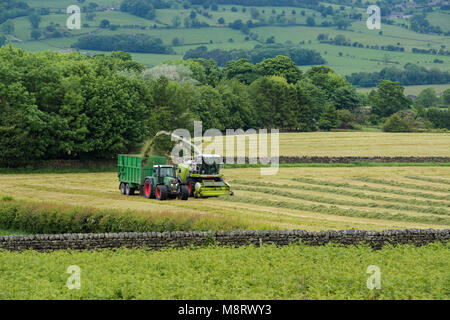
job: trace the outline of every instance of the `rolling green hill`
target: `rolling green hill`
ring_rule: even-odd
[[[333,7],[334,12],[349,14],[361,14],[361,20],[352,20],[351,25],[342,30],[335,26],[321,26],[322,22],[333,23],[333,15],[322,16],[320,12],[309,8],[279,7],[258,7],[258,20],[251,16],[251,7],[219,5],[216,11],[197,6],[184,9],[181,2],[175,2],[170,9],[155,9],[155,19],[150,20],[136,16],[126,12],[120,12],[121,0],[99,0],[95,1],[99,6],[91,17],[82,10],[92,2],[76,2],[82,9],[81,19],[82,29],[67,31],[65,25],[69,15],[64,12],[74,1],[64,0],[25,0],[32,9],[49,8],[50,14],[41,16],[39,27],[42,35],[38,40],[33,40],[31,36],[32,27],[27,17],[18,17],[10,20],[14,26],[13,34],[6,34],[8,40],[18,47],[31,51],[53,50],[58,51],[70,48],[80,36],[90,34],[132,34],[141,33],[161,38],[166,45],[171,45],[176,37],[180,43],[174,47],[175,55],[141,54],[134,53],[132,57],[148,66],[156,65],[168,59],[179,59],[190,49],[203,45],[210,49],[249,49],[273,36],[276,43],[284,43],[288,42],[318,51],[327,62],[329,66],[338,72],[345,75],[361,71],[372,72],[380,70],[388,65],[402,66],[407,63],[413,63],[430,68],[435,67],[445,70],[450,63],[450,56],[412,53],[413,48],[429,50],[430,49],[450,48],[450,36],[433,34],[418,33],[400,26],[409,22],[405,19],[391,19],[393,24],[382,23],[381,30],[369,30],[366,26],[366,20],[369,16],[362,7],[341,6],[337,4],[322,2],[321,5]],[[450,30],[449,21],[449,12],[436,8],[426,15],[431,24],[440,26],[443,31]],[[268,26],[251,27],[248,34],[228,27],[229,23],[239,19],[256,23],[262,18]],[[327,34],[331,39],[341,34],[350,43],[358,42],[363,47],[353,46],[341,46],[317,41],[318,34]],[[196,19],[201,23],[208,23],[208,27],[197,28],[185,27],[184,22],[193,10],[197,10]],[[45,38],[45,28],[51,25],[66,32],[66,36],[55,38]],[[370,49],[366,48],[373,45],[384,46],[390,45],[404,48],[404,52]],[[98,28],[102,20],[107,20],[117,28]],[[307,26],[307,17],[314,18],[315,26]],[[179,27],[173,27],[175,17],[179,17]],[[220,18],[224,19],[224,24],[219,23]],[[436,57],[442,62],[436,64]]]

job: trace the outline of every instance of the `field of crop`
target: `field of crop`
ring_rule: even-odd
[[[280,133],[279,138],[279,154],[283,156],[380,156],[386,157],[403,156],[415,156],[420,157],[435,156],[450,157],[450,133],[388,133],[372,131],[358,132],[332,132],[290,133]],[[226,143],[224,139],[222,146],[223,150],[215,150],[215,153],[224,155],[226,151]],[[203,148],[206,148],[212,142],[205,142]],[[269,151],[271,144],[271,140],[268,136]],[[221,140],[216,137],[213,142],[216,143],[215,139]],[[235,153],[237,144],[235,141]],[[248,149],[246,152],[248,156]]]
[[[0,184],[9,186],[1,192],[20,200],[63,204],[69,206],[85,206],[102,209],[136,210],[145,215],[165,215],[169,217],[179,214],[217,219],[239,220],[249,228],[263,227],[269,228],[323,230],[328,229],[372,229],[377,230],[393,228],[447,228],[450,224],[450,170],[449,166],[431,167],[410,167],[281,167],[276,176],[261,176],[258,168],[225,169],[224,174],[234,189],[236,196],[211,199],[191,199],[187,201],[166,201],[148,200],[139,196],[126,197],[119,193],[116,174],[112,172],[99,173],[57,174],[8,174],[0,176]]]
[[[171,250],[156,252],[141,250],[106,250],[94,252],[65,252],[39,253],[31,251],[20,253],[0,252],[0,299],[218,299],[410,299],[450,299],[449,254],[449,244],[431,244],[423,247],[401,246],[374,251],[367,247],[337,247],[333,246],[313,247],[298,245],[278,248],[274,246],[230,248],[209,247],[198,249]],[[71,264],[80,267],[80,290],[69,290],[66,285],[69,275],[66,271]],[[381,272],[380,289],[369,290],[366,285],[369,276],[366,272],[370,265],[378,266]]]

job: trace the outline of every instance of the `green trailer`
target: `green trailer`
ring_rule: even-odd
[[[138,190],[141,196],[148,198],[155,198],[159,200],[165,200],[169,198],[178,198],[182,200],[187,200],[189,195],[187,186],[178,179],[175,172],[175,168],[171,165],[167,165],[167,158],[158,156],[144,157],[136,155],[118,155],[118,167],[119,189],[122,194],[127,195],[133,195]]]

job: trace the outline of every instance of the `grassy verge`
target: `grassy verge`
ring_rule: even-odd
[[[149,214],[144,211],[130,210],[99,209],[88,207],[70,206],[61,204],[14,200],[11,196],[0,197],[0,229],[9,230],[21,230],[25,232],[37,234],[80,233],[134,232],[155,232],[201,230],[222,230],[255,228],[262,229],[273,229],[273,226],[253,223],[251,224],[237,218],[230,218],[182,213],[153,212]]]
[[[8,230],[0,229],[0,236],[4,236],[17,235],[24,235],[28,233],[17,230]]]
[[[210,247],[195,249],[164,250],[155,252],[139,249],[128,249],[75,252],[62,251],[49,253],[40,253],[29,251],[20,253],[0,251],[0,299],[200,299],[450,299],[450,280],[448,272],[450,244],[436,243],[420,247],[401,245],[396,247],[388,246],[376,252],[365,246],[342,247],[333,245],[313,247],[303,245],[228,248]],[[69,290],[66,285],[69,275],[66,271],[70,265],[79,266],[81,271],[81,289]],[[368,290],[366,283],[371,274],[365,273],[371,264],[380,268],[380,289]]]

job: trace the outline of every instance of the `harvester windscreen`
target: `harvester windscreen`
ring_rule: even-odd
[[[214,163],[210,165],[205,163],[203,163],[201,167],[201,174],[210,175],[217,175],[219,172],[219,165],[215,163]]]
[[[160,176],[163,177],[175,177],[173,168],[160,168]]]

